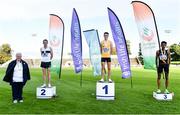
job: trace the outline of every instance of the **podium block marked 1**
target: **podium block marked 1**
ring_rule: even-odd
[[[37,98],[40,99],[47,99],[51,98],[56,95],[56,87],[54,86],[50,87],[41,88],[43,87],[37,87],[36,94]]]
[[[96,99],[99,100],[114,100],[115,94],[115,89],[114,91],[115,83],[104,83],[106,82],[102,83],[98,82],[96,84]]]
[[[174,93],[165,94],[163,93],[157,94],[159,93],[153,92],[153,96],[156,100],[160,100],[169,101],[173,99]]]

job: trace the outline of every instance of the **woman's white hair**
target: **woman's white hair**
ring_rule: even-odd
[[[21,52],[17,52],[16,55],[17,57],[18,55],[22,56],[22,53]]]

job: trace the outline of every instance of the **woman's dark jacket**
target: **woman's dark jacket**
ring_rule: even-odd
[[[10,62],[7,68],[5,76],[4,75],[3,81],[11,83],[9,84],[11,85],[13,81],[12,77],[13,78],[14,69],[16,65],[16,60],[12,60],[14,61]],[[29,81],[30,79],[30,74],[28,64],[23,60],[21,60],[21,62],[23,66],[23,84],[25,85],[28,79]]]

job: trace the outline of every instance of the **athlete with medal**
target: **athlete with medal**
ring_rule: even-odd
[[[158,85],[157,93],[161,93],[160,86],[160,81],[162,72],[164,75],[165,73],[165,88],[166,88],[164,92],[164,93],[168,94],[170,92],[167,90],[169,83],[169,79],[168,81],[169,75],[169,67],[171,59],[170,53],[169,49],[166,48],[167,44],[167,43],[166,41],[162,41],[161,44],[161,49],[156,52],[156,58],[157,74],[158,75],[157,82],[157,87]]]

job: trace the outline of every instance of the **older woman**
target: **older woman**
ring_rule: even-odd
[[[28,79],[29,81],[30,79],[30,74],[28,65],[25,61],[20,58],[22,58],[22,54],[20,53],[16,53],[16,59],[10,62],[7,68],[6,73],[4,77],[3,81],[9,82],[12,88],[13,103],[22,102],[23,102],[23,96],[22,98],[23,88],[26,83]]]

